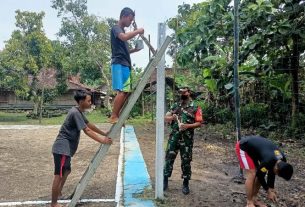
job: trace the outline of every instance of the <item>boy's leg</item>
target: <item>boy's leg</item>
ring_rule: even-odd
[[[53,182],[52,189],[52,196],[51,207],[58,207],[62,206],[57,203],[59,196],[61,196],[61,191],[69,174],[71,170],[71,157],[64,155],[57,154],[53,154],[54,160],[55,169]]]
[[[258,200],[257,197],[259,190],[261,186],[261,185],[257,177],[256,176],[254,183],[254,187],[253,198],[255,206],[260,207],[267,207],[267,205],[261,201]]]
[[[129,92],[125,92],[126,94],[125,93],[125,98],[123,102],[123,104],[120,110],[119,114],[121,114],[123,105],[126,103],[127,104],[126,102],[128,98],[131,93]]]
[[[254,202],[254,196],[255,186],[254,186],[256,174],[256,170],[254,169],[250,169],[246,170],[246,180],[245,184],[247,199],[247,207],[255,207]]]
[[[61,183],[62,179],[60,176],[61,175],[54,175],[53,183],[52,188],[52,194],[51,207],[58,207],[62,206],[57,203],[57,202],[60,192]]]
[[[128,94],[128,93],[120,91],[118,91],[117,94],[114,99],[113,108],[111,116],[109,122],[113,123],[117,122],[118,118],[119,118],[119,114],[123,105],[124,105],[126,98],[127,100]]]
[[[131,74],[130,69],[129,67],[118,64],[114,64],[110,67],[112,67],[112,88],[117,91],[117,95],[115,96],[113,104],[113,108],[111,116],[109,120],[110,123],[115,123],[118,121],[120,112],[125,102],[128,97],[129,93],[131,90]]]
[[[254,200],[253,195],[254,197],[254,192],[257,187],[258,186],[255,187],[256,170],[255,165],[251,157],[244,151],[240,149],[240,144],[238,141],[235,146],[236,154],[240,163],[240,166],[241,168],[246,170],[246,174],[247,176],[245,184],[247,199],[247,203],[246,207],[255,207]]]
[[[63,174],[60,185],[59,193],[59,197],[63,196],[62,195],[62,190],[68,176],[71,172],[71,170],[66,170]]]

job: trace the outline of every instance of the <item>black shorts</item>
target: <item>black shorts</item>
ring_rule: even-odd
[[[54,161],[54,167],[55,165],[54,171],[54,175],[60,175],[61,178],[66,171],[71,171],[71,157],[65,155],[57,154],[53,153]]]

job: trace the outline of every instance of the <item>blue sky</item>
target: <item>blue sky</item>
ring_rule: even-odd
[[[139,27],[144,27],[146,38],[150,33],[152,45],[156,48],[157,42],[157,26],[159,22],[164,22],[169,18],[175,16],[177,13],[178,5],[185,3],[189,3],[189,4],[201,2],[203,0],[166,0],[168,1],[160,0],[149,1],[141,0],[113,0],[109,1],[95,0],[87,0],[89,13],[97,15],[101,17],[112,17],[117,19],[122,8],[129,7],[136,11],[136,20]],[[45,32],[48,38],[52,40],[57,39],[56,34],[59,30],[60,26],[60,20],[57,16],[57,12],[51,7],[51,0],[1,0],[0,17],[0,49],[2,49],[6,46],[4,42],[10,38],[12,32],[15,28],[15,10],[30,11],[38,12],[43,11],[45,12],[44,27]],[[146,46],[145,49],[132,55],[132,61],[137,65],[144,68],[148,62],[148,49]],[[167,59],[167,64],[171,64],[168,57]],[[168,35],[171,31],[167,30]]]

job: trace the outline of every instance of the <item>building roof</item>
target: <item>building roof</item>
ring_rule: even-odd
[[[69,76],[67,82],[68,90],[76,90],[83,89],[87,90],[91,92],[98,93],[106,95],[106,92],[102,90],[98,87],[99,88],[94,88],[86,85],[80,82],[80,75],[78,74],[75,76]]]

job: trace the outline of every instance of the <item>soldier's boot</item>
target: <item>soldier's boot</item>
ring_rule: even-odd
[[[168,188],[168,177],[166,176],[164,176],[163,185],[163,189],[165,192]]]
[[[182,190],[183,194],[186,195],[190,193],[189,184],[189,180],[185,178],[184,178]]]

